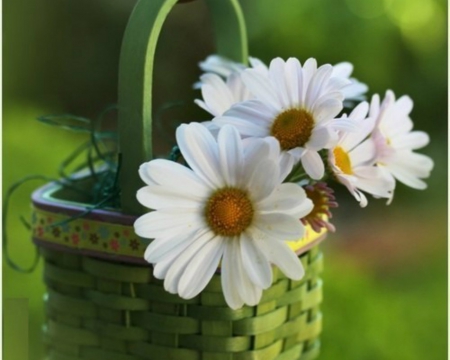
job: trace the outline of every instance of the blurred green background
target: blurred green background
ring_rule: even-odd
[[[354,76],[369,85],[369,95],[391,89],[398,95],[409,94],[415,103],[412,115],[416,129],[426,130],[433,140],[422,152],[434,158],[435,166],[426,191],[417,191],[399,184],[394,201],[388,208],[383,201],[372,200],[363,211],[343,188],[336,189],[340,206],[335,212],[334,222],[338,230],[323,245],[325,255],[322,352],[321,359],[369,360],[388,359],[405,360],[426,359],[439,360],[447,357],[447,79],[447,4],[445,0],[280,0],[241,0],[248,27],[251,54],[268,62],[271,58],[295,56],[302,61],[315,56],[320,64],[350,61],[355,65]],[[118,61],[122,35],[135,0],[3,0],[3,193],[16,181],[26,175],[37,174],[56,176],[58,164],[84,139],[84,135],[70,133],[38,123],[35,117],[51,113],[70,113],[93,118],[109,104],[116,102]],[[177,6],[169,18],[161,34],[156,63],[154,107],[160,109],[169,103],[179,103],[158,114],[158,135],[157,152],[164,155],[173,145],[173,129],[176,123],[207,119],[207,115],[195,107],[192,100],[200,95],[190,88],[200,74],[196,64],[215,50],[206,5],[199,0]],[[42,298],[44,291],[41,279],[42,264],[31,274],[19,274],[3,264],[3,298],[29,298],[30,360],[43,359],[40,330],[43,320]],[[34,255],[29,233],[18,218],[30,214],[29,194],[40,182],[25,186],[15,195],[9,212],[8,230],[12,257],[21,264],[30,264]],[[14,360],[14,352],[10,352],[6,360]],[[114,127],[115,119],[111,116],[109,126]],[[18,337],[16,347],[25,343]]]

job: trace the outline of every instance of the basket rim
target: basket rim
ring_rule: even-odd
[[[64,186],[57,182],[51,182],[35,190],[32,195],[32,201],[34,208],[34,218],[53,218],[50,222],[46,221],[42,226],[37,220],[33,222],[33,242],[38,246],[87,256],[91,256],[109,260],[149,265],[144,259],[142,249],[150,243],[151,239],[143,239],[134,234],[133,224],[139,216],[125,214],[117,209],[110,208],[94,209],[80,217],[91,205],[87,203],[64,199]],[[321,242],[326,238],[327,232],[323,231],[318,234],[307,228],[305,237],[296,241],[286,242],[297,255],[304,253]],[[135,249],[127,249],[132,245],[116,245],[120,250],[113,247],[113,241],[119,241],[118,236],[116,240],[100,236],[103,247],[91,244],[88,240],[90,233],[98,231],[105,227],[114,232],[125,233],[129,235],[120,235],[120,242],[138,242],[139,251]],[[77,217],[71,224],[71,228],[76,227],[80,228],[78,235],[74,234],[68,230],[63,230],[64,237],[71,236],[79,236],[76,242],[74,241],[63,240],[63,236],[59,237],[54,236],[51,231],[52,225],[65,220],[71,217]],[[90,230],[82,229],[86,222]],[[82,180],[89,180],[87,176],[78,178]]]

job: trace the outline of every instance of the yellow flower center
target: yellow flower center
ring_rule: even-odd
[[[216,235],[229,236],[235,236],[239,235],[246,230],[253,220],[254,210],[251,202],[246,192],[242,190],[234,188],[224,188],[217,191],[208,199],[204,212],[205,218],[207,223]]]
[[[314,119],[310,113],[303,109],[292,108],[283,112],[277,116],[271,128],[271,135],[275,137],[280,143],[282,150],[289,150],[298,147],[302,147],[310,138],[314,125]]]
[[[336,166],[339,167],[342,172],[348,175],[352,175],[353,173],[350,158],[347,152],[340,147],[339,146],[335,148],[334,148],[333,152],[335,159]]]

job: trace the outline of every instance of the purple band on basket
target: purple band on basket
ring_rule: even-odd
[[[50,183],[36,190],[32,195],[32,201],[35,207],[45,211],[68,215],[68,217],[80,215],[79,214],[86,211],[91,205],[78,203],[54,198],[52,195],[57,189],[55,183]],[[137,217],[135,216],[123,214],[116,210],[94,209],[85,217],[93,220],[100,221],[132,226]]]

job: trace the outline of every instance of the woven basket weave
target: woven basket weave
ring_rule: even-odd
[[[300,257],[307,273],[301,281],[290,281],[275,267],[273,285],[264,292],[260,305],[233,310],[227,307],[221,290],[220,275],[216,274],[205,290],[198,296],[190,300],[184,300],[165,291],[161,281],[153,278],[151,267],[118,263],[42,248],[41,252],[45,260],[44,278],[47,288],[45,304],[47,319],[44,329],[44,336],[47,347],[48,360],[134,360],[141,359],[164,360],[168,359],[179,360],[303,360],[316,358],[319,350],[318,336],[321,330],[321,314],[318,306],[323,295],[319,275],[322,268],[322,256],[317,246]]]

